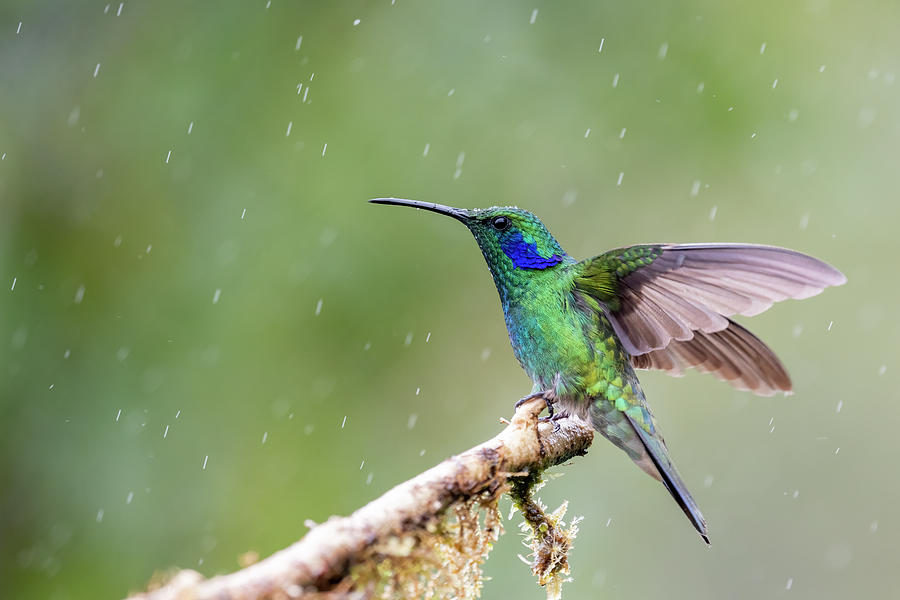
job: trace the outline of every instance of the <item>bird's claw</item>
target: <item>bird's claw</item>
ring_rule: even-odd
[[[553,405],[554,401],[552,393],[550,390],[544,390],[539,392],[533,393],[517,401],[514,406],[516,411],[523,404],[537,398],[541,398],[544,400],[548,413],[548,417],[539,419],[541,421],[553,419],[554,415],[554,410]]]
[[[537,420],[541,423],[553,423],[553,432],[555,433],[560,430],[560,426],[556,417],[557,415],[552,416],[542,417]]]
[[[542,417],[537,420],[540,422],[549,422],[553,424],[553,432],[555,433],[559,431],[561,427],[559,423],[560,420],[568,416],[565,412],[558,413],[554,413],[550,411],[551,414],[546,417]]]

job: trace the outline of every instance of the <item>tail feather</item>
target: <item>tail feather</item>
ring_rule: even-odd
[[[626,419],[642,444],[644,449],[655,467],[660,479],[685,514],[706,543],[710,544],[706,522],[700,510],[674,466],[667,453],[662,441],[652,436],[626,415]]]

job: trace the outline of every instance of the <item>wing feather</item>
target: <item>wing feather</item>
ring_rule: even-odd
[[[820,293],[825,287],[844,284],[847,280],[841,272],[816,258],[788,249],[750,244],[658,244],[621,248],[579,263],[575,283],[576,288],[597,300],[636,368],[657,369],[679,376],[687,367],[710,373],[736,387],[764,395],[791,391],[790,377],[775,353],[753,334],[729,318],[735,315],[753,316],[767,310],[773,303],[790,298],[803,299]]]
[[[645,354],[631,357],[634,368],[662,370],[679,377],[687,368],[694,368],[703,373],[709,373],[741,390],[748,390],[763,396],[770,396],[777,392],[789,393],[792,389],[790,377],[784,366],[772,350],[757,337],[741,325],[729,320],[728,328],[720,331],[709,333],[697,331],[691,340],[671,342],[665,349],[655,350]]]
[[[819,293],[827,286],[843,284],[846,280],[840,272],[822,261],[795,251],[777,247],[741,244],[686,244],[631,247],[612,251],[588,261],[598,261],[619,272],[617,305],[608,314],[627,351],[636,355],[664,348],[673,340],[686,341],[694,330],[700,330],[708,333],[726,328],[728,324],[724,317],[736,315],[753,316],[769,308],[775,302],[791,298],[803,299]],[[636,266],[627,258],[637,248],[651,250],[657,255]]]

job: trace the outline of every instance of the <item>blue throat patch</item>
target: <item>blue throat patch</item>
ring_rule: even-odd
[[[511,260],[516,268],[525,268],[542,270],[557,265],[562,261],[562,257],[555,254],[548,258],[543,257],[538,253],[536,242],[526,243],[521,233],[517,232],[516,234],[501,242],[501,247],[504,252]]]

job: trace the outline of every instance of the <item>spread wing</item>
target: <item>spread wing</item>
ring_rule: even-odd
[[[737,387],[765,395],[790,390],[790,379],[777,357],[762,341],[728,317],[735,315],[753,316],[767,309],[775,302],[789,298],[802,299],[818,294],[826,287],[843,284],[847,279],[840,272],[822,261],[798,252],[777,247],[741,244],[636,245],[614,250],[576,264],[575,287],[603,304],[604,311],[636,368],[662,369],[676,375],[689,366],[713,374]]]

